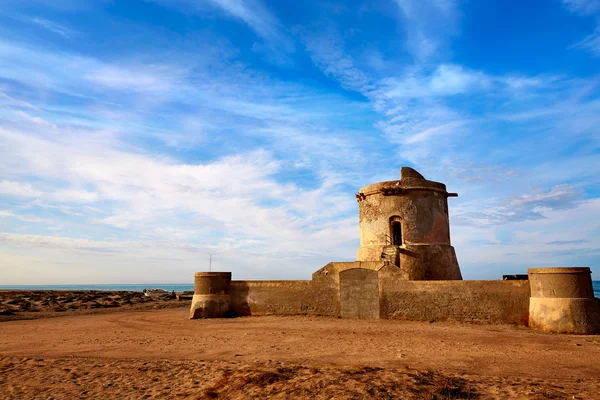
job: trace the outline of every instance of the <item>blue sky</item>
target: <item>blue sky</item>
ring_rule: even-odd
[[[3,0],[0,10],[0,271],[3,284],[189,282],[194,271],[206,269],[210,253],[215,269],[232,271],[235,279],[304,279],[329,261],[353,260],[359,245],[357,205],[353,195],[365,184],[398,178],[401,165],[413,166],[429,179],[446,183],[460,197],[450,200],[451,235],[465,279],[495,279],[536,266],[589,266],[600,274],[600,0],[487,1],[417,0],[346,1],[182,0],[52,0]]]

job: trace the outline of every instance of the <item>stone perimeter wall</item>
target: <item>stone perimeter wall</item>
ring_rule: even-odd
[[[313,308],[313,289],[311,281],[232,281],[230,289],[231,293],[231,308],[233,313],[238,316],[257,315],[288,315],[309,314]]]
[[[384,288],[380,300],[382,318],[431,321],[452,320],[467,322],[506,323],[524,325],[528,324],[530,290],[529,281],[486,281],[384,281]]]
[[[396,319],[434,321],[453,320],[465,322],[504,323],[527,325],[529,306],[530,290],[529,281],[407,281],[393,273],[385,262],[379,268],[373,263],[367,269],[378,272],[378,281],[379,317],[383,319]],[[313,274],[313,280],[295,281],[231,281],[231,305],[233,313],[240,316],[255,315],[320,315],[342,317],[342,308],[340,302],[340,273],[351,269],[349,263],[332,263]],[[367,302],[356,307],[374,307]],[[328,270],[334,273],[325,274],[319,273]]]

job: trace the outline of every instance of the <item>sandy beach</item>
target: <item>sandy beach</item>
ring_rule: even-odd
[[[30,398],[218,398],[237,399],[260,398],[382,398],[428,398],[432,399],[457,398],[597,399],[600,388],[600,338],[596,336],[553,335],[507,325],[485,325],[379,320],[375,321],[349,320],[321,317],[280,317],[270,316],[204,320],[187,320],[187,302],[178,302],[179,307],[162,309],[132,309],[113,307],[101,313],[83,313],[51,318],[0,322],[0,392],[3,398],[19,399]]]

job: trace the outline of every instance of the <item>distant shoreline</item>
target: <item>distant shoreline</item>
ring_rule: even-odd
[[[0,292],[11,291],[19,291],[21,290],[28,291],[108,291],[141,292],[145,289],[150,289],[157,288],[165,290],[169,292],[175,291],[176,292],[193,291],[194,287],[193,283],[183,284],[161,284],[153,283],[151,284],[109,284],[87,285],[0,285]]]
[[[183,300],[191,299],[191,295],[185,298],[173,296],[171,292],[156,296],[147,296],[140,291],[58,290],[38,290],[14,289],[12,290],[0,290],[0,322],[22,319],[33,319],[72,315],[94,314],[127,310],[147,310],[151,309],[189,307],[189,303]]]
[[[0,285],[0,292],[25,290],[23,291],[106,291],[141,292],[145,289],[159,288],[170,292],[174,292],[178,293],[182,292],[193,291],[194,287],[193,283],[185,284],[168,284],[153,283],[149,284],[109,284],[87,285]],[[595,297],[600,298],[600,280],[594,280],[593,286]]]

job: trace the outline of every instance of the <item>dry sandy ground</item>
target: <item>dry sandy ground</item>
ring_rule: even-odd
[[[415,398],[420,399],[467,398],[600,399],[600,336],[553,335],[510,326],[412,322],[380,320],[376,321],[345,320],[321,317],[251,317],[223,320],[187,320],[187,308],[150,311],[125,311],[107,314],[72,316],[0,323],[0,398],[226,398],[239,399],[260,398],[371,399]]]

